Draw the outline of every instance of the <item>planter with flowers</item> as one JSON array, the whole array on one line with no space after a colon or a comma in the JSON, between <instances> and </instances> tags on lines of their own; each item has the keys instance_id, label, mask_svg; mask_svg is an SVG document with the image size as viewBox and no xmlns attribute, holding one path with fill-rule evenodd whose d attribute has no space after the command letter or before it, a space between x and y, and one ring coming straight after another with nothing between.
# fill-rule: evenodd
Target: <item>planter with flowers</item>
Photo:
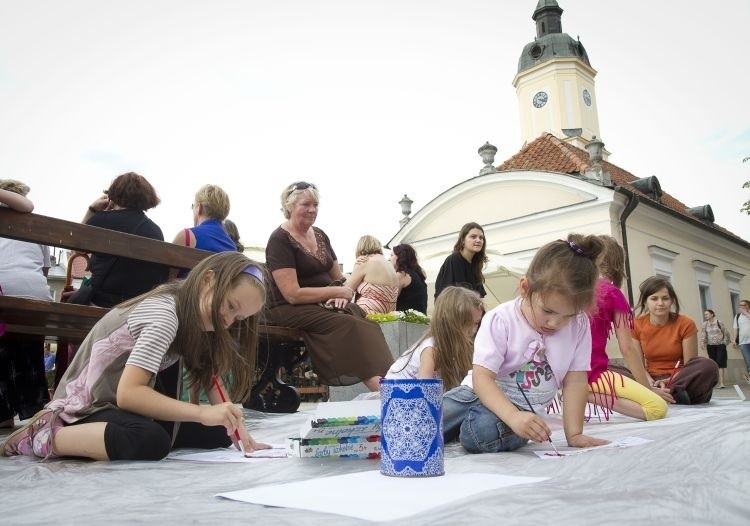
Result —
<instances>
[{"instance_id":1,"label":"planter with flowers","mask_svg":"<svg viewBox=\"0 0 750 526\"><path fill-rule=\"evenodd\" d=\"M395 311L384 314L368 314L367 318L379 324L394 360L411 346L423 335L429 324L429 319L426 315L414 310ZM367 388L361 383L350 386L329 388L329 401L342 401L351 400L358 395L367 392Z\"/></svg>"}]
</instances>

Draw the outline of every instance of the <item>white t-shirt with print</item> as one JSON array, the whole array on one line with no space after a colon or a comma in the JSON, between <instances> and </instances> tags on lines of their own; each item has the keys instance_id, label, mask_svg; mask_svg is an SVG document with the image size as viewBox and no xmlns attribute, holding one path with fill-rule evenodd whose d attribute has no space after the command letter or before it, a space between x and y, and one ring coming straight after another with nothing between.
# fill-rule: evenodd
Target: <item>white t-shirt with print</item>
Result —
<instances>
[{"instance_id":1,"label":"white t-shirt with print","mask_svg":"<svg viewBox=\"0 0 750 526\"><path fill-rule=\"evenodd\" d=\"M475 340L473 362L495 373L496 381L506 395L520 407L528 407L516 383L522 384L524 392L535 406L541 407L551 400L560 388L568 371L590 371L591 342L590 325L587 315L582 312L571 319L568 324L551 334L541 335L527 321L520 310L521 298L519 297L496 307L485 314ZM472 386L471 373L463 380L462 385Z\"/></svg>"}]
</instances>

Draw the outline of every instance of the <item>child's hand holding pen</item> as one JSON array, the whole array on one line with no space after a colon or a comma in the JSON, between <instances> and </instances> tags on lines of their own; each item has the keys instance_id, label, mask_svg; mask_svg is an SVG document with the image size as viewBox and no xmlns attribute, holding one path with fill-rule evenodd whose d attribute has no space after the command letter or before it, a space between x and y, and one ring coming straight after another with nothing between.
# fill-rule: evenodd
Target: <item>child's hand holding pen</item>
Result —
<instances>
[{"instance_id":1,"label":"child's hand holding pen","mask_svg":"<svg viewBox=\"0 0 750 526\"><path fill-rule=\"evenodd\" d=\"M231 435L236 432L241 428L244 428L244 420L241 409L229 402L225 402L214 405L200 405L200 423L206 426L224 426L227 430L227 434Z\"/></svg>"},{"instance_id":2,"label":"child's hand holding pen","mask_svg":"<svg viewBox=\"0 0 750 526\"><path fill-rule=\"evenodd\" d=\"M236 406L227 400L226 396L222 387L216 375L213 378L214 385L222 403L205 407L228 411L225 422L221 422L214 425L224 425L227 429L227 433L230 437L234 445L244 454L260 449L270 449L270 445L256 442L248 433L244 423L244 419L242 411Z\"/></svg>"},{"instance_id":3,"label":"child's hand holding pen","mask_svg":"<svg viewBox=\"0 0 750 526\"><path fill-rule=\"evenodd\" d=\"M657 394L669 404L674 404L675 401L671 393L671 388L664 387L664 383L660 381L656 381L650 389Z\"/></svg>"},{"instance_id":4,"label":"child's hand holding pen","mask_svg":"<svg viewBox=\"0 0 750 526\"><path fill-rule=\"evenodd\" d=\"M518 436L540 443L550 440L551 434L551 430L542 418L531 412L519 410L510 417L506 423Z\"/></svg>"},{"instance_id":5,"label":"child's hand holding pen","mask_svg":"<svg viewBox=\"0 0 750 526\"><path fill-rule=\"evenodd\" d=\"M246 453L261 449L267 449L272 446L255 441L249 434L246 429L242 412L237 406L230 402L224 402L216 405L200 405L201 416L200 417L200 423L207 426L224 426L235 447Z\"/></svg>"}]
</instances>

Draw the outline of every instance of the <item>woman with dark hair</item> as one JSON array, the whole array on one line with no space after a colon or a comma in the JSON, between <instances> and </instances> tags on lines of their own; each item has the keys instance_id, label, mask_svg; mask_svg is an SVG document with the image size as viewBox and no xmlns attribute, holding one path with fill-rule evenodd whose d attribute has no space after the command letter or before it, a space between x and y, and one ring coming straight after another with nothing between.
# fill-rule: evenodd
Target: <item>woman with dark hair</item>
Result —
<instances>
[{"instance_id":1,"label":"woman with dark hair","mask_svg":"<svg viewBox=\"0 0 750 526\"><path fill-rule=\"evenodd\" d=\"M719 389L725 388L724 380L727 363L727 346L731 341L729 332L722 322L717 319L715 313L711 308L704 311L704 321L701 328L700 335L700 347L706 351L710 359L716 363L719 369Z\"/></svg>"},{"instance_id":2,"label":"woman with dark hair","mask_svg":"<svg viewBox=\"0 0 750 526\"><path fill-rule=\"evenodd\" d=\"M236 246L236 250L241 253L244 253L245 248L240 240L240 236L237 225L232 221L226 218L223 222L224 229L235 244Z\"/></svg>"},{"instance_id":3,"label":"woman with dark hair","mask_svg":"<svg viewBox=\"0 0 750 526\"><path fill-rule=\"evenodd\" d=\"M398 277L400 290L397 301L396 310L401 311L412 309L426 314L427 306L427 297L426 274L418 262L416 253L413 247L408 244L401 244L393 247L390 260L393 265Z\"/></svg>"},{"instance_id":4,"label":"woman with dark hair","mask_svg":"<svg viewBox=\"0 0 750 526\"><path fill-rule=\"evenodd\" d=\"M451 285L464 287L478 292L482 298L487 295L483 285L484 279L482 271L487 261L484 230L478 223L470 222L462 227L453 251L446 259L440 269L435 284L435 299L444 288Z\"/></svg>"},{"instance_id":5,"label":"woman with dark hair","mask_svg":"<svg viewBox=\"0 0 750 526\"><path fill-rule=\"evenodd\" d=\"M81 223L162 241L164 237L161 228L145 215L145 211L157 206L160 202L155 190L145 177L133 172L129 172L116 177L107 190L90 205ZM89 268L92 275L87 285L83 285L68 301L74 303L92 304L109 308L121 302L149 291L157 285L166 281L169 269L165 266L121 257L95 253L90 257Z\"/></svg>"},{"instance_id":6,"label":"woman with dark hair","mask_svg":"<svg viewBox=\"0 0 750 526\"><path fill-rule=\"evenodd\" d=\"M705 403L711 400L713 387L718 383L718 366L708 358L698 356L697 329L695 322L691 318L680 314L680 305L672 284L665 278L654 276L647 279L640 284L640 294L638 305L640 316L635 319L633 333L634 344L637 350L641 352L645 360L648 380L653 390L668 402L688 405Z\"/></svg>"}]
</instances>

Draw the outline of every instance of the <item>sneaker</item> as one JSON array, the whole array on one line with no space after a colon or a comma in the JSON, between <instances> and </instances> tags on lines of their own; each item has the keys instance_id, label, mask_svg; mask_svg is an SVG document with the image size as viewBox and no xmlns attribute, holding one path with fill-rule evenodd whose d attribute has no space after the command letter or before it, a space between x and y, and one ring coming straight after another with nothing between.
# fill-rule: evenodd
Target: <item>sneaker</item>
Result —
<instances>
[{"instance_id":1,"label":"sneaker","mask_svg":"<svg viewBox=\"0 0 750 526\"><path fill-rule=\"evenodd\" d=\"M744 378L747 383L750 384L750 374L746 373L744 373Z\"/></svg>"},{"instance_id":2,"label":"sneaker","mask_svg":"<svg viewBox=\"0 0 750 526\"><path fill-rule=\"evenodd\" d=\"M2 456L13 456L20 455L37 457L45 459L53 457L53 436L63 426L57 415L60 410L42 409L23 426L11 434L2 445Z\"/></svg>"}]
</instances>

